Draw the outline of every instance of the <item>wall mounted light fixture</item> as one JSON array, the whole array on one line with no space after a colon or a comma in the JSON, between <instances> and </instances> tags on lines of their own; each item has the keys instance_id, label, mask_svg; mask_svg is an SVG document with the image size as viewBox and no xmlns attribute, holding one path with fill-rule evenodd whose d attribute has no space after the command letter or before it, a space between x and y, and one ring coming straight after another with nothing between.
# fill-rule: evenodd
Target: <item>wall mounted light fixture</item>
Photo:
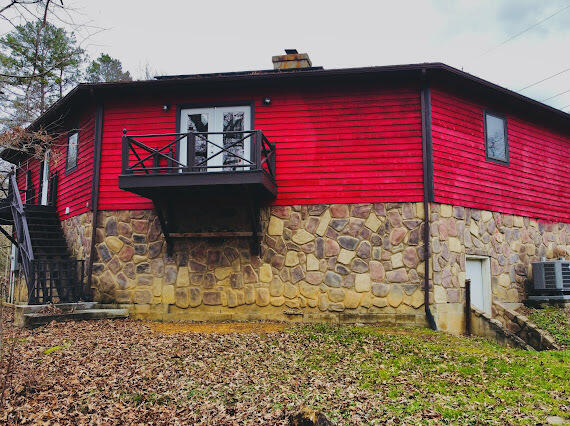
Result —
<instances>
[{"instance_id":1,"label":"wall mounted light fixture","mask_svg":"<svg viewBox=\"0 0 570 426\"><path fill-rule=\"evenodd\" d=\"M166 112L170 109L170 105L166 104L165 103L162 107L162 109L165 113Z\"/></svg>"},{"instance_id":2,"label":"wall mounted light fixture","mask_svg":"<svg viewBox=\"0 0 570 426\"><path fill-rule=\"evenodd\" d=\"M271 98L269 97L264 97L262 101L263 105L270 105L271 103Z\"/></svg>"}]
</instances>

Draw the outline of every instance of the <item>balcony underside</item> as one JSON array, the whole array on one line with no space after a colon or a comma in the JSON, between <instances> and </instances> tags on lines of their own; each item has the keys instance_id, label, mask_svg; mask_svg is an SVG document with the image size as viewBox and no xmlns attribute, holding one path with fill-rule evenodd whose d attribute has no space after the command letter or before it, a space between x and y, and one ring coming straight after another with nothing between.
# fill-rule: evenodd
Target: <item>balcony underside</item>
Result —
<instances>
[{"instance_id":1,"label":"balcony underside","mask_svg":"<svg viewBox=\"0 0 570 426\"><path fill-rule=\"evenodd\" d=\"M265 171L261 170L246 171L194 172L167 174L136 174L128 175L124 174L119 176L119 188L153 200L174 196L202 194L208 196L228 195L246 192L259 202L263 203L274 199L277 194L277 185Z\"/></svg>"}]
</instances>

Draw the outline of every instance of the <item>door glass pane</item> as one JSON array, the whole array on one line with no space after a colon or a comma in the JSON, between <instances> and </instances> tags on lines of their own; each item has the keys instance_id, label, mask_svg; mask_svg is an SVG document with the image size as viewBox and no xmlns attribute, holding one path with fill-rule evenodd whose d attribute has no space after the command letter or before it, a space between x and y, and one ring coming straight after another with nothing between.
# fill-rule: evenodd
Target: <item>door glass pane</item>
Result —
<instances>
[{"instance_id":1,"label":"door glass pane","mask_svg":"<svg viewBox=\"0 0 570 426\"><path fill-rule=\"evenodd\" d=\"M233 167L231 166L242 164L244 155L244 141L242 139L244 135L241 133L244 129L244 112L224 112L223 117L223 132L241 132L239 133L224 133L223 138L223 146L227 151L223 151L223 160L224 170L242 170L244 167Z\"/></svg>"},{"instance_id":2,"label":"door glass pane","mask_svg":"<svg viewBox=\"0 0 570 426\"><path fill-rule=\"evenodd\" d=\"M194 166L202 165L200 167L193 170L195 171L206 171L207 147L207 135L196 135L195 144L195 153ZM192 132L208 132L209 121L209 117L207 113L200 113L196 114L188 114L188 127L187 131ZM187 148L191 150L191 147Z\"/></svg>"}]
</instances>

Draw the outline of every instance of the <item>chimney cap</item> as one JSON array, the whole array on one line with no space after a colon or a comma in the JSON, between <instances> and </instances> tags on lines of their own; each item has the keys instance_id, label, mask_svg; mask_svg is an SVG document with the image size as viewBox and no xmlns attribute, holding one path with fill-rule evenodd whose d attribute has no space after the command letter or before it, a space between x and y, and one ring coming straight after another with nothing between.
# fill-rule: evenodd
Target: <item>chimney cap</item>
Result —
<instances>
[{"instance_id":1,"label":"chimney cap","mask_svg":"<svg viewBox=\"0 0 570 426\"><path fill-rule=\"evenodd\" d=\"M286 54L298 54L298 50L296 49L284 49Z\"/></svg>"}]
</instances>

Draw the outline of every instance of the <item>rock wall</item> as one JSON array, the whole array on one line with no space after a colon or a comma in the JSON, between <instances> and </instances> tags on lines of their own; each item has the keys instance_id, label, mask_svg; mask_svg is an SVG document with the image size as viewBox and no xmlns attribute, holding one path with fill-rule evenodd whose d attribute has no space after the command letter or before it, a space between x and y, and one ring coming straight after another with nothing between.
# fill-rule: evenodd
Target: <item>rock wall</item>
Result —
<instances>
[{"instance_id":1,"label":"rock wall","mask_svg":"<svg viewBox=\"0 0 570 426\"><path fill-rule=\"evenodd\" d=\"M73 257L85 260L89 258L91 246L92 220L93 215L91 211L86 213L69 218L61 222L67 245L70 250Z\"/></svg>"},{"instance_id":2,"label":"rock wall","mask_svg":"<svg viewBox=\"0 0 570 426\"><path fill-rule=\"evenodd\" d=\"M142 317L161 319L209 320L220 319L269 319L349 321L381 321L426 324L423 306L423 203L378 203L295 206L272 206L262 210L262 247L260 256L251 256L248 239L182 239L175 242L173 257L168 257L158 219L152 210L108 211L99 213L93 281L95 300L123 304ZM522 217L449 205L432 203L430 207L430 303L440 329L454 333L464 332L464 284L466 276L466 260L470 255L490 258L492 300L499 302L519 302L523 300L532 262L543 256L552 259L564 256L570 249L570 224L545 223ZM84 215L64 221L64 229L75 256L85 256L89 247L90 215Z\"/></svg>"},{"instance_id":3,"label":"rock wall","mask_svg":"<svg viewBox=\"0 0 570 426\"><path fill-rule=\"evenodd\" d=\"M430 269L433 273L433 299L438 325L441 329L460 334L464 328L464 287L466 275L466 260L470 255L488 257L490 261L492 300L500 302L520 302L524 300L526 287L532 272L531 263L539 260L543 256L551 260L566 255L570 249L570 224L541 222L524 217L443 204L431 204L430 209L431 257Z\"/></svg>"},{"instance_id":4,"label":"rock wall","mask_svg":"<svg viewBox=\"0 0 570 426\"><path fill-rule=\"evenodd\" d=\"M475 308L472 308L471 313L471 334L477 336L484 337L494 341L502 346L527 350L533 350L533 347L515 334L508 330L501 322L490 315Z\"/></svg>"},{"instance_id":5,"label":"rock wall","mask_svg":"<svg viewBox=\"0 0 570 426\"><path fill-rule=\"evenodd\" d=\"M385 204L351 204L296 206L273 206L262 211L263 234L261 256L251 256L248 239L184 239L175 242L173 257L167 257L165 243L156 214L150 210L102 212L96 234L96 258L94 266L94 292L96 300L128 305L134 313L146 318L199 320L220 319L325 319L333 321L381 321L425 324L422 283L423 267L422 229L423 225L423 205L419 203L389 203Z\"/></svg>"},{"instance_id":6,"label":"rock wall","mask_svg":"<svg viewBox=\"0 0 570 426\"><path fill-rule=\"evenodd\" d=\"M553 337L546 331L541 329L527 317L521 313L500 302L493 303L493 318L500 322L507 330L524 341L534 349L539 351L546 350L559 350L560 348Z\"/></svg>"}]
</instances>

